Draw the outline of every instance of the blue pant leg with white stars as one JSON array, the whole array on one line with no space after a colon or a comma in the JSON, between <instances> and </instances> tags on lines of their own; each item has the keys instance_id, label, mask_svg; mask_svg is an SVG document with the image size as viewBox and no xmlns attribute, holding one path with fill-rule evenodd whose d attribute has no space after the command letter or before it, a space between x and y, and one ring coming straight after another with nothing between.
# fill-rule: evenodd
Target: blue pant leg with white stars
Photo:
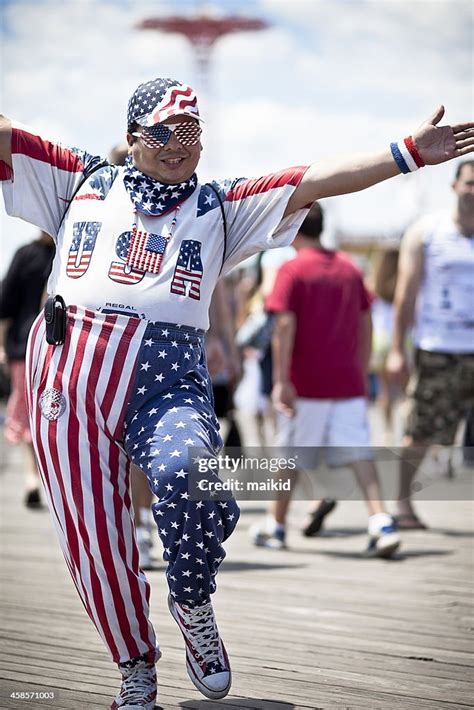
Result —
<instances>
[{"instance_id":1,"label":"blue pant leg with white stars","mask_svg":"<svg viewBox=\"0 0 474 710\"><path fill-rule=\"evenodd\" d=\"M168 563L167 576L171 594L178 602L199 603L205 601L216 588L215 577L225 554L222 544L232 532L239 518L239 509L233 497L225 501L190 501L188 490L188 447L195 446L204 447L214 455L222 444L212 403L211 383L205 362L203 335L193 329L165 324L149 323L138 359L137 371L125 419L125 447L129 458L146 473L151 488L159 500L152 506L154 516L164 548L164 558Z\"/></svg>"}]
</instances>

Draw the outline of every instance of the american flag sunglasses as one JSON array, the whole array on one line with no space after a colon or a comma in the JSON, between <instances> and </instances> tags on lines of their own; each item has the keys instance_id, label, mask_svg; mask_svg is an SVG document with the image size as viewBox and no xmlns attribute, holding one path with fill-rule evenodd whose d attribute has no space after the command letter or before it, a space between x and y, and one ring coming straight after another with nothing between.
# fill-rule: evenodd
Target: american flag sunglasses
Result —
<instances>
[{"instance_id":1,"label":"american flag sunglasses","mask_svg":"<svg viewBox=\"0 0 474 710\"><path fill-rule=\"evenodd\" d=\"M193 121L167 125L159 123L152 125L154 126L144 128L142 133L134 132L132 135L140 138L145 146L149 148L161 148L169 141L172 133L182 145L189 146L195 145L199 140L202 133L202 129L200 125Z\"/></svg>"}]
</instances>

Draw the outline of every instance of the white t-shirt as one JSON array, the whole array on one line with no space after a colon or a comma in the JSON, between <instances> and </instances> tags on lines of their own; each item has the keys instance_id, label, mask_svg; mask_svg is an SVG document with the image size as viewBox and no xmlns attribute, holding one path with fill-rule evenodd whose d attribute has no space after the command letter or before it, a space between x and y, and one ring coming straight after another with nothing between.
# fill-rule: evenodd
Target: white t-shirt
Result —
<instances>
[{"instance_id":1,"label":"white t-shirt","mask_svg":"<svg viewBox=\"0 0 474 710\"><path fill-rule=\"evenodd\" d=\"M431 352L474 353L474 236L468 237L460 233L450 214L445 211L426 217L423 222L424 270L422 281L417 300L414 340L418 347Z\"/></svg>"},{"instance_id":2,"label":"white t-shirt","mask_svg":"<svg viewBox=\"0 0 474 710\"><path fill-rule=\"evenodd\" d=\"M180 205L175 225L158 274L127 268L126 259L135 215L133 205L123 182L123 168L104 164L82 184L84 170L102 162L100 158L79 150L67 148L43 139L32 131L14 127L12 133L13 174L3 163L2 185L6 209L9 215L19 217L36 225L55 239L57 249L47 292L60 294L70 306L74 304L100 311L117 310L149 320L174 323L207 329L209 304L217 279L247 257L262 250L291 244L308 210L304 208L282 219L288 201L305 172L306 167L296 167L255 179L220 180L213 183L223 203L227 227L227 240L224 258L224 233L221 209L214 190L208 185L198 184L191 196ZM163 216L148 216L138 213L138 229L153 235L168 235L174 213ZM72 197L74 197L62 223L63 216Z\"/></svg>"}]
</instances>

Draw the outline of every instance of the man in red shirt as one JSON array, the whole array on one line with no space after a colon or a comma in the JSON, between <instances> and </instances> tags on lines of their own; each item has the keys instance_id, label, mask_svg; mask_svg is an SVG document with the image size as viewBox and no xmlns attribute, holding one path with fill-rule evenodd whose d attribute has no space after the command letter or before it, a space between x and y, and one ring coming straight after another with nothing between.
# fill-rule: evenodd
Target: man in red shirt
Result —
<instances>
[{"instance_id":1,"label":"man in red shirt","mask_svg":"<svg viewBox=\"0 0 474 710\"><path fill-rule=\"evenodd\" d=\"M329 466L351 466L366 499L369 511L369 554L388 557L397 549L400 543L392 517L385 512L376 469L371 457L366 392L367 369L371 347L370 298L364 286L361 273L349 258L340 252L325 250L320 241L323 225L323 214L319 204L315 203L303 223L294 243L298 256L283 265L278 272L273 290L266 303L267 310L276 314L272 344L273 356L273 402L278 413L278 433L281 446L308 447L303 467L308 470L317 468L318 448L326 445ZM254 543L274 547L284 547L285 521L290 499L274 501L267 528L254 530Z\"/></svg>"}]
</instances>

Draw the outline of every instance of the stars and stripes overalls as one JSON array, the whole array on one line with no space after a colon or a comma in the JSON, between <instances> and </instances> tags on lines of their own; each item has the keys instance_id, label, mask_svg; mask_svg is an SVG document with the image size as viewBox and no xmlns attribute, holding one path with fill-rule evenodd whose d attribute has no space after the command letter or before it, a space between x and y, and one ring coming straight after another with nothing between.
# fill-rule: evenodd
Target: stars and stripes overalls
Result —
<instances>
[{"instance_id":1,"label":"stars and stripes overalls","mask_svg":"<svg viewBox=\"0 0 474 710\"><path fill-rule=\"evenodd\" d=\"M130 460L143 469L158 500L152 509L163 544L170 592L177 601L202 602L215 590L215 575L224 556L222 545L239 519L236 501L191 501L188 496L188 448L195 444L214 454L221 444L212 404L212 395L203 351L203 330L155 322L163 320L207 327L209 302L217 279L250 255L268 248L291 243L307 211L283 214L306 169L303 165L253 179L234 178L200 186L194 176L175 191L187 197L176 206L163 220L133 207L143 181L150 179L135 169L117 168L84 151L58 145L28 129L12 127L12 168L0 162L0 178L7 213L37 225L56 238L56 256L47 290L61 295L69 306L65 343L56 347L46 343L44 316L39 316L31 331L27 356L27 395L35 450L48 501L68 568L84 605L116 662L123 662L156 649L155 634L149 618L150 585L140 569L129 488ZM147 274L152 256L157 265L164 247L160 235L170 237L161 268ZM163 199L167 186L149 186L156 202ZM135 180L131 193L126 185ZM223 240L223 223L228 226Z\"/></svg>"},{"instance_id":2,"label":"stars and stripes overalls","mask_svg":"<svg viewBox=\"0 0 474 710\"><path fill-rule=\"evenodd\" d=\"M213 453L222 445L212 404L212 392L205 361L203 332L193 328L149 322L119 314L102 314L77 307L69 307L66 340L63 346L46 345L43 315L33 325L27 365L33 437L48 500L68 567L86 610L117 663L137 656L156 648L155 634L149 619L149 582L139 567L128 478L131 460L145 472L158 501L152 507L163 546L170 592L177 601L203 602L215 589L215 576L225 554L222 544L236 526L240 511L233 498L224 502L190 500L187 488L188 446L203 446Z\"/></svg>"}]
</instances>

